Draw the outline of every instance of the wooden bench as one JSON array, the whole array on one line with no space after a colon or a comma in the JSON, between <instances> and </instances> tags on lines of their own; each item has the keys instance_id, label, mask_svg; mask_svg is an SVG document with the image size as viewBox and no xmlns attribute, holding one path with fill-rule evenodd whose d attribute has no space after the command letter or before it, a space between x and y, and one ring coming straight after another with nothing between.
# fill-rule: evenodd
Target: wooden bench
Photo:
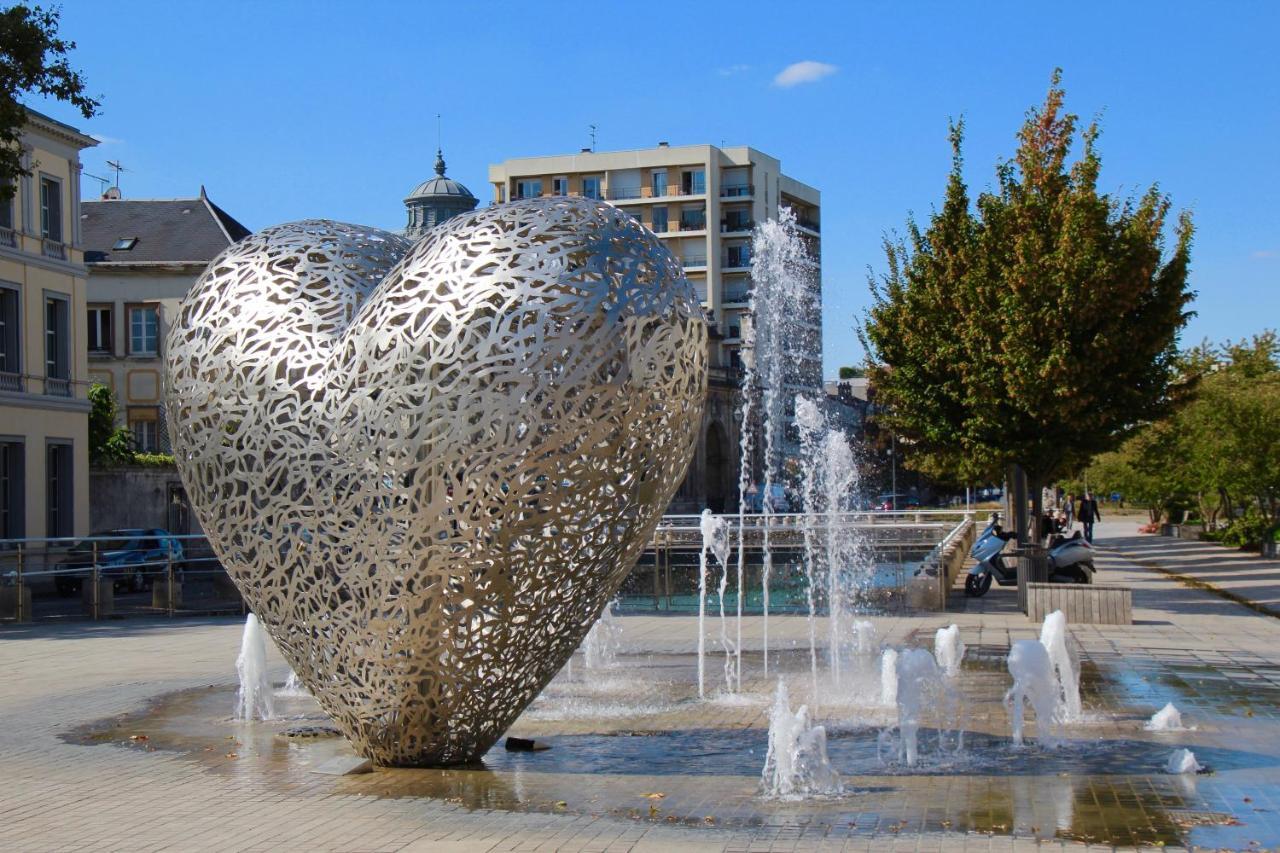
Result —
<instances>
[{"instance_id":1,"label":"wooden bench","mask_svg":"<svg viewBox=\"0 0 1280 853\"><path fill-rule=\"evenodd\" d=\"M1034 622L1042 622L1045 616L1057 610L1061 610L1069 623L1127 625L1132 623L1132 591L1129 587L1089 584L1042 583L1028 583L1028 616Z\"/></svg>"}]
</instances>

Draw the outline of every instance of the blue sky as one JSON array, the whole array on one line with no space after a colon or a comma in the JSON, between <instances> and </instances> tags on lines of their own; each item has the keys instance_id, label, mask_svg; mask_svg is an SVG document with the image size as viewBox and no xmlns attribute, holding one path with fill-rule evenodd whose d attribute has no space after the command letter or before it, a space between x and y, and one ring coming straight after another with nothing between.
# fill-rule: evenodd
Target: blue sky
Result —
<instances>
[{"instance_id":1,"label":"blue sky","mask_svg":"<svg viewBox=\"0 0 1280 853\"><path fill-rule=\"evenodd\" d=\"M334 3L142 3L66 0L62 32L79 43L72 59L104 101L101 117L86 122L60 104L30 103L105 140L85 156L86 172L107 176L106 159L123 161L122 191L131 198L191 196L204 183L213 199L252 229L310 216L395 228L403 225L402 198L432 170L439 112L449 173L488 203L487 165L510 157L571 152L589 143L588 124L597 124L599 150L693 143L747 144L781 158L785 172L822 190L826 368L861 359L853 327L868 302L867 269L883 269L882 234L939 202L949 164L947 118L964 115L967 127L966 171L974 192L990 185L996 160L1011 153L1023 111L1042 99L1051 69L1062 66L1071 111L1102 118L1103 188L1131 194L1155 181L1196 218L1192 284L1199 294L1185 343L1246 336L1280 324L1280 68L1274 54L1280 4L1258 3L707 3L568 2ZM99 186L86 178L86 197Z\"/></svg>"}]
</instances>

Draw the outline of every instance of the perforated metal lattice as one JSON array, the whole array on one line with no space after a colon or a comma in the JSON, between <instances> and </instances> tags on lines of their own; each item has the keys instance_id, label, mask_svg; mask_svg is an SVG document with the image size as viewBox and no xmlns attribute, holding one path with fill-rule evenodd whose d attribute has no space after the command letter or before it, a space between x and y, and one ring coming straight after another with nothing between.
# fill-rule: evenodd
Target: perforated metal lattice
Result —
<instances>
[{"instance_id":1,"label":"perforated metal lattice","mask_svg":"<svg viewBox=\"0 0 1280 853\"><path fill-rule=\"evenodd\" d=\"M706 395L706 332L700 306L678 263L653 235L608 204L564 198L515 202L456 217L412 246L393 234L323 220L266 228L233 246L211 264L184 301L167 336L166 395L172 444L192 505L215 551L296 672L357 748L380 763L404 765L462 762L479 757L560 669L634 563L688 467Z\"/></svg>"}]
</instances>

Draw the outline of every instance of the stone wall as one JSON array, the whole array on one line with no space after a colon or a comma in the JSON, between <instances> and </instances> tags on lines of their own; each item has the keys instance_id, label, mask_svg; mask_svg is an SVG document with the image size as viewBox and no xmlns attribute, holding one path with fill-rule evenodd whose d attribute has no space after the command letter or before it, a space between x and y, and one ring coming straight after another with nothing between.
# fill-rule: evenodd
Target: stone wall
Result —
<instances>
[{"instance_id":1,"label":"stone wall","mask_svg":"<svg viewBox=\"0 0 1280 853\"><path fill-rule=\"evenodd\" d=\"M192 512L176 469L172 467L121 467L109 469L93 469L90 474L89 502L90 527L93 532L121 528L161 528L177 534L202 533Z\"/></svg>"}]
</instances>

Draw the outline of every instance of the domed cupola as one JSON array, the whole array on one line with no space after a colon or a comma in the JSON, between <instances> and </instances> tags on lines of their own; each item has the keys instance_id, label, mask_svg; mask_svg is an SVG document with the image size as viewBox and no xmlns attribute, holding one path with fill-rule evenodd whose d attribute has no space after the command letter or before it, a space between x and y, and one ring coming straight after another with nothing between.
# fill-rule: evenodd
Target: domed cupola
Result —
<instances>
[{"instance_id":1,"label":"domed cupola","mask_svg":"<svg viewBox=\"0 0 1280 853\"><path fill-rule=\"evenodd\" d=\"M439 148L435 165L435 176L418 185L405 200L408 217L405 236L412 240L422 237L428 230L454 216L475 209L479 201L463 184L446 177L446 165Z\"/></svg>"}]
</instances>

